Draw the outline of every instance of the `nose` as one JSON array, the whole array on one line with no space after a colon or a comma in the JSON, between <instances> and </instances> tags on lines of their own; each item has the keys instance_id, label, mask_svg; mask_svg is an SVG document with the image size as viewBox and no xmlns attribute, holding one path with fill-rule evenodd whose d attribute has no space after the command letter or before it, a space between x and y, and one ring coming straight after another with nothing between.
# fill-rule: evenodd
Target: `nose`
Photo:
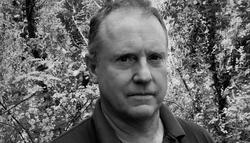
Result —
<instances>
[{"instance_id":1,"label":"nose","mask_svg":"<svg viewBox=\"0 0 250 143\"><path fill-rule=\"evenodd\" d=\"M147 83L151 81L152 79L151 71L146 59L142 59L138 64L138 65L135 70L136 70L134 75L133 78L134 82L137 83Z\"/></svg>"}]
</instances>

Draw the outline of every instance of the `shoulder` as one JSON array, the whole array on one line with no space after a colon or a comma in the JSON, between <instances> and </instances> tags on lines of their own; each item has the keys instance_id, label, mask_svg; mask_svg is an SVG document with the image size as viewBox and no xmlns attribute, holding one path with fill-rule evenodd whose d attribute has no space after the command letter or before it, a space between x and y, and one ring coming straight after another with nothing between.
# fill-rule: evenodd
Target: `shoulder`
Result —
<instances>
[{"instance_id":1,"label":"shoulder","mask_svg":"<svg viewBox=\"0 0 250 143\"><path fill-rule=\"evenodd\" d=\"M207 143L215 143L211 136L207 131L207 130L200 126L190 121L182 120L184 119L177 118L177 119L184 130L186 135L185 138L190 139L188 140L193 140L193 142L198 141L198 142Z\"/></svg>"},{"instance_id":2,"label":"shoulder","mask_svg":"<svg viewBox=\"0 0 250 143\"><path fill-rule=\"evenodd\" d=\"M206 134L206 130L200 126L190 121L184 120L180 118L177 118L178 122L181 124L182 128L186 131L186 130L190 130L194 132L205 132Z\"/></svg>"},{"instance_id":3,"label":"shoulder","mask_svg":"<svg viewBox=\"0 0 250 143\"><path fill-rule=\"evenodd\" d=\"M90 118L86 120L77 125L68 131L64 133L60 136L51 142L52 143L70 143L74 142L75 143L79 143L83 141L85 141L85 143L92 143L95 138L94 126L92 118Z\"/></svg>"}]
</instances>

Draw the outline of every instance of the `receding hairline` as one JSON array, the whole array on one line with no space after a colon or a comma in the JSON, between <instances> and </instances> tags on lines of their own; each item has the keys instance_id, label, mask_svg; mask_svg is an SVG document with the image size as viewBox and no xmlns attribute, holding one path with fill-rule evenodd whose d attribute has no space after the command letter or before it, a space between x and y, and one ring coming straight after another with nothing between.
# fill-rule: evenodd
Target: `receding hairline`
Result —
<instances>
[{"instance_id":1,"label":"receding hairline","mask_svg":"<svg viewBox=\"0 0 250 143\"><path fill-rule=\"evenodd\" d=\"M165 34L166 42L166 48L168 51L168 37L167 30L157 10L153 9L151 8L153 7L148 7L146 8L138 6L134 6L128 5L130 6L121 7L116 9L112 11L106 16L104 18L100 23L99 28L98 26L97 32L95 38L95 40L90 44L88 49L89 49L90 54L93 53L98 54L97 49L102 48L101 44L102 46L104 43L104 39L99 35L101 35L100 32L103 27L104 23L106 22L108 18L114 14L118 14L122 12L127 12L134 13L140 16L141 17L145 18L146 17L151 17L151 16L155 17L157 21L158 21L162 28ZM125 15L126 17L126 14Z\"/></svg>"},{"instance_id":2,"label":"receding hairline","mask_svg":"<svg viewBox=\"0 0 250 143\"><path fill-rule=\"evenodd\" d=\"M144 19L148 20L149 18L153 18L156 23L158 23L164 33L165 38L167 38L166 32L159 21L158 18L151 13L143 10L139 8L125 7L125 8L118 9L109 14L102 22L100 25L98 33L98 35L101 35L101 33L108 37L112 35L113 35L112 30L114 28L118 27L123 24L124 19L130 19L131 17L131 22L141 21L140 20L140 19ZM101 38L100 41L102 41L104 40L103 35L98 37ZM116 21L119 20L119 17L124 17L122 18L120 23ZM134 25L131 23L127 23L130 24L131 24L132 27ZM137 18L138 16L138 20Z\"/></svg>"}]
</instances>

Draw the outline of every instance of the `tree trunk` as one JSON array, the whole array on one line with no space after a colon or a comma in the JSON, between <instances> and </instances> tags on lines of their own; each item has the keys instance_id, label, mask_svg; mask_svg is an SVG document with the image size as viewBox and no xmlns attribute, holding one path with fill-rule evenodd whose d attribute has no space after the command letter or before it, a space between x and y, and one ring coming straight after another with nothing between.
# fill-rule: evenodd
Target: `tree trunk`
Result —
<instances>
[{"instance_id":1,"label":"tree trunk","mask_svg":"<svg viewBox=\"0 0 250 143\"><path fill-rule=\"evenodd\" d=\"M27 26L28 34L29 38L35 38L36 36L36 30L35 15L35 0L26 0L26 16L28 24Z\"/></svg>"}]
</instances>

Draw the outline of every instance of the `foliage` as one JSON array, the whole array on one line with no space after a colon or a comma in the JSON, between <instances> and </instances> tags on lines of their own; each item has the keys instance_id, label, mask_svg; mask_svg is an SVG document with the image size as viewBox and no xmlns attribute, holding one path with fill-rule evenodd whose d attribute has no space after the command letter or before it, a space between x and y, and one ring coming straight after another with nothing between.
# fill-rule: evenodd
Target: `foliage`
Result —
<instances>
[{"instance_id":1,"label":"foliage","mask_svg":"<svg viewBox=\"0 0 250 143\"><path fill-rule=\"evenodd\" d=\"M73 44L72 33L68 32L64 25L58 17L59 13L64 13L68 11L63 5L68 1L37 1L36 5L42 5L37 13L39 19L36 23L36 37L33 38L21 37L23 30L27 25L25 22L26 20L19 22L13 21L11 11L18 10L8 0L1 2L1 9L4 15L1 17L6 23L1 23L1 55L1 101L1 114L0 118L1 134L1 142L47 142L56 136L83 120L90 115L96 99L98 95L98 90L96 85L88 84L88 76L85 65L83 61L83 52L78 47L87 48L83 45L77 46ZM6 10L6 4L9 4Z\"/></svg>"},{"instance_id":2,"label":"foliage","mask_svg":"<svg viewBox=\"0 0 250 143\"><path fill-rule=\"evenodd\" d=\"M180 87L180 80L184 89L176 86L176 78L170 83L173 84L172 93L169 99L176 99L172 102L181 101L181 106L173 108L179 114L200 124L205 126L211 132L218 142L249 142L249 98L249 59L247 55L249 55L249 28L249 1L227 1L203 0L183 1L175 0L173 1L165 1L164 5L162 9L167 21L170 26L169 31L172 40L170 45L171 51L170 60L174 61L172 69L175 68L180 77L177 83ZM184 110L186 114L182 114ZM180 95L178 97L173 95ZM178 64L175 64L176 60Z\"/></svg>"},{"instance_id":3,"label":"foliage","mask_svg":"<svg viewBox=\"0 0 250 143\"><path fill-rule=\"evenodd\" d=\"M83 59L86 52L88 30L90 17L104 4L101 0L56 0L52 1L46 0L0 0L0 109L0 142L34 142L48 142L90 116L93 110L95 102L99 95L97 86L91 82ZM152 0L153 4L158 7L164 17L169 34L169 47L170 51L168 60L169 80L168 94L165 100L175 115L191 120L203 126L209 130L217 142L233 143L237 142L241 143L250 142L250 85L250 2L246 0L192 0L188 1L182 0ZM33 5L27 9L28 3ZM26 14L30 10L34 14Z\"/></svg>"}]
</instances>

